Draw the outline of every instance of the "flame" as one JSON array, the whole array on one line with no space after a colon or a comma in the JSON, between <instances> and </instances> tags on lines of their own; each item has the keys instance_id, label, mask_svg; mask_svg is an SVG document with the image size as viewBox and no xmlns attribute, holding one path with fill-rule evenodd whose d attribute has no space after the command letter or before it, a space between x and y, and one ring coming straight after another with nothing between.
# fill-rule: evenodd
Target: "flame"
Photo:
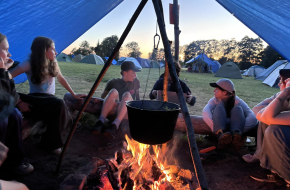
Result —
<instances>
[{"instance_id":1,"label":"flame","mask_svg":"<svg viewBox=\"0 0 290 190\"><path fill-rule=\"evenodd\" d=\"M122 162L127 166L131 166L130 179L134 180L134 185L133 189L135 190L139 189L142 185L138 185L137 180L139 174L147 181L151 182L150 188L153 190L159 190L160 185L165 182L169 182L174 181L170 175L170 169L167 165L167 161L165 155L168 149L166 145L149 145L136 142L138 141L131 140L126 134L125 136L127 143L127 150L131 152L132 156L131 158L127 158ZM155 163L157 167L161 173L158 180L154 179L152 168L152 163ZM120 172L119 175L120 177Z\"/></svg>"}]
</instances>

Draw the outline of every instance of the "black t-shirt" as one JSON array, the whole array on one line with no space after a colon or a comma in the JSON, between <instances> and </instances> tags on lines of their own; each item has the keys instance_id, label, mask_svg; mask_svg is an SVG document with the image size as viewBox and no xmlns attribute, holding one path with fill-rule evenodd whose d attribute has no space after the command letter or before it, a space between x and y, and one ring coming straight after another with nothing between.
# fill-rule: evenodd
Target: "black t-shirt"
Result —
<instances>
[{"instance_id":1,"label":"black t-shirt","mask_svg":"<svg viewBox=\"0 0 290 190\"><path fill-rule=\"evenodd\" d=\"M121 100L123 95L125 92L129 92L134 100L136 99L136 89L137 91L140 87L140 81L136 78L132 81L134 82L127 81L127 82L122 79L118 78L119 79L113 79L108 82L105 88L105 90L109 92L113 88L117 90L119 94L119 100Z\"/></svg>"}]
</instances>

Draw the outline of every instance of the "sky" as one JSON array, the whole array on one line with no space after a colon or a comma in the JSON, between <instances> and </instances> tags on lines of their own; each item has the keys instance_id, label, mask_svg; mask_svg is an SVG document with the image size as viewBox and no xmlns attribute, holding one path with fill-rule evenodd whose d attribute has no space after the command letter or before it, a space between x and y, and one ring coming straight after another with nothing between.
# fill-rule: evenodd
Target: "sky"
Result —
<instances>
[{"instance_id":1,"label":"sky","mask_svg":"<svg viewBox=\"0 0 290 190\"><path fill-rule=\"evenodd\" d=\"M214 0L179 0L180 10L179 27L181 31L180 36L180 46L186 45L193 41L202 40L217 39L217 40L234 38L239 41L246 35L253 38L259 37L249 29L242 23ZM101 43L104 38L114 35L121 36L130 19L141 1L142 0L124 0L121 4L114 9L85 33L64 50L63 52L69 54L74 47L78 48L81 42L85 40L89 42L91 46L96 46L98 39ZM156 16L152 2L149 0L140 14L133 27L123 44L124 47L129 42L136 41L139 45L142 58L148 58L148 53L152 51L154 45L153 38L156 33ZM169 23L169 4L174 2L171 0L162 0L163 5L166 29L169 40L174 41L174 25ZM163 48L162 42L160 42L159 48Z\"/></svg>"}]
</instances>

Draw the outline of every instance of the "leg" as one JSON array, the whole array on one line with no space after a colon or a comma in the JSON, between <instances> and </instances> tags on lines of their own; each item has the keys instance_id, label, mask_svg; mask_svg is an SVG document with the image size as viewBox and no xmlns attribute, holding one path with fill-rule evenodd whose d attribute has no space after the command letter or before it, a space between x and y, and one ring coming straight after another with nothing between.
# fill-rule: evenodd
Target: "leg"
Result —
<instances>
[{"instance_id":1,"label":"leg","mask_svg":"<svg viewBox=\"0 0 290 190\"><path fill-rule=\"evenodd\" d=\"M231 115L230 130L231 132L238 131L241 133L242 133L245 126L245 116L243 112L243 109L239 106L234 106L231 111Z\"/></svg>"},{"instance_id":2,"label":"leg","mask_svg":"<svg viewBox=\"0 0 290 190\"><path fill-rule=\"evenodd\" d=\"M23 184L18 182L12 181L10 181L0 180L0 189L7 190L28 190L28 188Z\"/></svg>"},{"instance_id":3,"label":"leg","mask_svg":"<svg viewBox=\"0 0 290 190\"><path fill-rule=\"evenodd\" d=\"M290 181L290 130L290 126L274 125L270 125L265 131L264 135L264 139L262 147L261 152L259 155L260 162L262 167L270 170L275 172L276 173L285 180Z\"/></svg>"},{"instance_id":4,"label":"leg","mask_svg":"<svg viewBox=\"0 0 290 190\"><path fill-rule=\"evenodd\" d=\"M132 101L133 99L130 93L128 92L127 92L123 94L121 102L119 103L117 115L116 120L118 119L119 121L123 121L122 120L127 113L126 101ZM117 129L119 126L117 123L116 125ZM116 121L112 122L115 123L115 122Z\"/></svg>"},{"instance_id":5,"label":"leg","mask_svg":"<svg viewBox=\"0 0 290 190\"><path fill-rule=\"evenodd\" d=\"M118 101L119 101L119 94L117 90L116 89L112 89L108 94L105 99L103 103L101 114L101 116L105 117L106 118L108 114L111 110L113 107L115 102Z\"/></svg>"}]
</instances>

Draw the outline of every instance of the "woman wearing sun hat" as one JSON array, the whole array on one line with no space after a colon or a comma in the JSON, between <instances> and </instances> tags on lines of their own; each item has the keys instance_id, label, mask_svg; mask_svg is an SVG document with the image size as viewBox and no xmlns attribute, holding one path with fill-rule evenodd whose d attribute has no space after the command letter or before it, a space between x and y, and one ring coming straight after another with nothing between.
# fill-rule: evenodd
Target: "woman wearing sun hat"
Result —
<instances>
[{"instance_id":1,"label":"woman wearing sun hat","mask_svg":"<svg viewBox=\"0 0 290 190\"><path fill-rule=\"evenodd\" d=\"M222 149L231 144L238 150L243 143L242 134L248 131L256 126L258 122L253 112L243 100L236 96L233 82L228 79L221 79L214 83L210 83L210 86L214 87L214 97L208 102L203 111L203 119L212 130L216 134L218 138L218 148Z\"/></svg>"}]
</instances>

